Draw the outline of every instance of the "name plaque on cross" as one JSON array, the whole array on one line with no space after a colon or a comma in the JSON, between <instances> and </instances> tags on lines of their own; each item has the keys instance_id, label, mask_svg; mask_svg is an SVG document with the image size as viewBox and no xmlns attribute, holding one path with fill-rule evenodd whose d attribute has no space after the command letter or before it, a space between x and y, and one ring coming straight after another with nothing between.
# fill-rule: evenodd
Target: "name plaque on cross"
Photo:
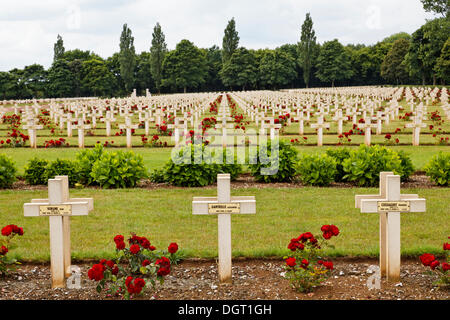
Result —
<instances>
[{"instance_id":1,"label":"name plaque on cross","mask_svg":"<svg viewBox=\"0 0 450 320\"><path fill-rule=\"evenodd\" d=\"M410 202L408 201L380 201L377 203L378 207L378 212L402 212L400 213L410 212Z\"/></svg>"},{"instance_id":2,"label":"name plaque on cross","mask_svg":"<svg viewBox=\"0 0 450 320\"><path fill-rule=\"evenodd\" d=\"M208 204L208 213L211 214L239 214L240 212L240 203L211 203L213 204Z\"/></svg>"},{"instance_id":3,"label":"name plaque on cross","mask_svg":"<svg viewBox=\"0 0 450 320\"><path fill-rule=\"evenodd\" d=\"M54 206L42 205L40 206L39 207L39 216L71 216L72 214L72 206L70 205L60 205Z\"/></svg>"}]
</instances>

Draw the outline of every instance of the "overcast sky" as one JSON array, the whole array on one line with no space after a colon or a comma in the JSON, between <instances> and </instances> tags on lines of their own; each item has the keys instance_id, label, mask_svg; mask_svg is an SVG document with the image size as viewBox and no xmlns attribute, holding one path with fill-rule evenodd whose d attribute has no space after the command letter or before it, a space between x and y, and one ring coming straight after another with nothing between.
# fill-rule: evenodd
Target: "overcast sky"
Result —
<instances>
[{"instance_id":1,"label":"overcast sky","mask_svg":"<svg viewBox=\"0 0 450 320\"><path fill-rule=\"evenodd\" d=\"M431 14L425 13L420 0L257 0L127 0L0 0L0 70L6 71L16 67L20 68L35 63L42 64L46 68L50 67L53 57L53 47L58 33L62 36L66 50L75 49L90 50L106 58L119 50L119 40L123 24L127 22L135 39L136 52L149 51L153 28L157 21L161 24L169 49L173 49L178 42L183 39L191 40L199 47L221 46L223 34L227 21L234 17L240 38L240 45L249 48L274 48L283 44L299 42L300 29L307 12L311 13L317 38L320 43L337 38L344 44L351 43L373 44L394 33L402 31L412 33L428 19L433 18Z\"/></svg>"}]
</instances>

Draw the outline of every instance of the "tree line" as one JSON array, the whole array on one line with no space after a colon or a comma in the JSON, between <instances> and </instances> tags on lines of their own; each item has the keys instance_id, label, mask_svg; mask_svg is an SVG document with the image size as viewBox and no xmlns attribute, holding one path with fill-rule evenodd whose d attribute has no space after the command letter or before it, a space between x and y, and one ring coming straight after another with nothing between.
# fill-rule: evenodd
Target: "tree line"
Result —
<instances>
[{"instance_id":1,"label":"tree line","mask_svg":"<svg viewBox=\"0 0 450 320\"><path fill-rule=\"evenodd\" d=\"M137 54L134 45L134 38L129 27L125 23L120 38L119 51L105 59L93 52L76 49L66 51L62 37L58 34L54 49L54 60L48 71L42 65L36 64L0 73L0 99L27 99L32 98L97 96L101 97L128 96L134 88L142 96L147 88L154 93L164 93L231 90L276 89L327 86L348 86L394 84L445 84L450 82L450 23L447 0L421 0L426 10L443 16L428 21L412 34L402 32L394 34L373 45L353 44L343 45L336 39L321 44L317 42L312 19L308 12L301 27L299 42L295 44L286 44L274 49L248 49L239 45L239 38L234 17L229 21L225 29L221 48L216 45L209 48L200 48L188 40L181 40L173 50L168 50L160 23L154 27L150 49Z\"/></svg>"}]
</instances>

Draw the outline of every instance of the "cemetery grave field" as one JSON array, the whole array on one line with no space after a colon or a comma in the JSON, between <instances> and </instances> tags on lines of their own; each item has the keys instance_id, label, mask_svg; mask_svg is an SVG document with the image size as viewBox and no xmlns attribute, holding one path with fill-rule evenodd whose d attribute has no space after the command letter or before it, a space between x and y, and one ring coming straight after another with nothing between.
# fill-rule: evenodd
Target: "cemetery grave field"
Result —
<instances>
[{"instance_id":1,"label":"cemetery grave field","mask_svg":"<svg viewBox=\"0 0 450 320\"><path fill-rule=\"evenodd\" d=\"M117 234L128 238L134 233L148 238L157 249L165 249L168 243L178 243L181 262L173 266L164 286L150 294L157 299L449 299L448 291L435 290L431 284L437 275L422 275L423 267L417 258L427 252L443 258L442 242L448 238L449 187L438 185L423 172L436 155L449 153L450 117L448 88L400 87L347 88L162 95L116 99L0 101L0 154L12 158L17 168L18 181L0 192L0 227L14 222L25 230L24 236L7 256L25 263L1 281L0 299L98 299L105 297L86 276L101 259L113 259L120 250L111 245ZM230 184L229 172L218 172L215 184L200 188L174 186L141 178L133 188L114 185L115 176L102 173L100 164L112 172L118 154L132 153L135 163L127 169L141 168L135 158L142 157L142 165L148 172L165 168L174 148L187 145L195 141L205 146L217 146L251 151L256 136L282 140L300 155L323 155L328 150L348 149L355 152L365 146L386 146L385 153L405 151L415 169L408 181L400 183L400 176L391 172L389 165L380 171L380 185L376 187L358 187L356 183L332 181L327 187L309 186L298 181L261 183L252 174L250 165L244 164L239 177ZM313 231L330 225L339 227L339 235L333 241L334 248L323 247L323 254L335 261L328 279L311 293L296 293L283 275L291 253L287 246L299 233ZM370 269L387 250L380 248L383 214L380 208L367 207L375 197L396 205L406 198L408 209L401 214L401 279L387 282L382 269L382 290L370 291L366 283L373 273ZM81 151L97 149L98 144L103 145L104 157L91 164L90 173L94 178L94 166L98 173L95 178L109 180L106 185L95 180L94 186L72 181L69 197L69 179L66 173L48 177L48 184L29 185L24 178L26 165L35 158L53 161L60 159L75 160ZM71 262L82 269L82 291L64 289ZM397 182L394 196L381 188L382 176L389 176ZM152 271L153 264L147 263L136 270L144 275ZM389 261L395 261L397 251L391 248ZM358 195L372 195L358 204ZM35 288L25 293L25 287ZM392 222L388 228L392 234Z\"/></svg>"}]
</instances>

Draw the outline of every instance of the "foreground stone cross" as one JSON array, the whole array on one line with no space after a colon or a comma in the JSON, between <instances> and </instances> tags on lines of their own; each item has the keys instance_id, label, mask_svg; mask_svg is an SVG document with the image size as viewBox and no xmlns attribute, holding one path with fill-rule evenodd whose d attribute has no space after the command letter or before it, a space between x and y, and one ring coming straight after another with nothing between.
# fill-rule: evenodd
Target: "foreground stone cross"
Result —
<instances>
[{"instance_id":1,"label":"foreground stone cross","mask_svg":"<svg viewBox=\"0 0 450 320\"><path fill-rule=\"evenodd\" d=\"M76 216L87 215L93 208L93 198L69 198L69 185L67 176L56 176L55 179L48 179L48 199L34 199L29 203L24 203L24 217L38 217L40 216L49 217L50 233L50 253L52 281L52 288L61 288L65 286L65 278L71 276L70 223L70 216Z\"/></svg>"},{"instance_id":2,"label":"foreground stone cross","mask_svg":"<svg viewBox=\"0 0 450 320\"><path fill-rule=\"evenodd\" d=\"M219 279L221 283L231 282L232 278L232 260L231 237L231 214L256 214L256 201L254 196L242 196L230 197L230 174L218 174L217 179L217 197L194 197L192 203L192 210L194 215L205 215L218 214L218 241L219 271Z\"/></svg>"},{"instance_id":3,"label":"foreground stone cross","mask_svg":"<svg viewBox=\"0 0 450 320\"><path fill-rule=\"evenodd\" d=\"M379 259L380 263L380 271L382 276L387 275L388 281L400 281L400 275L401 252L400 247L400 214L408 212L426 212L426 199L421 199L415 194L401 194L400 189L400 176L396 175L392 172L380 172L380 191L379 195L355 195L355 206L360 209L362 213L379 213L380 217L380 255Z\"/></svg>"}]
</instances>

